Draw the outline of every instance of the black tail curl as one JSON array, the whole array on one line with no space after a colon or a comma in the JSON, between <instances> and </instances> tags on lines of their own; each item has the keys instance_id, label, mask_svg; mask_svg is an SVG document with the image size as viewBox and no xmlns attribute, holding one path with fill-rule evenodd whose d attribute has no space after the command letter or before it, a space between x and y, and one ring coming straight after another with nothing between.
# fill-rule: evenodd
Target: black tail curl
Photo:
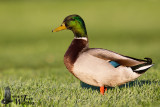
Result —
<instances>
[{"instance_id":1,"label":"black tail curl","mask_svg":"<svg viewBox=\"0 0 160 107\"><path fill-rule=\"evenodd\" d=\"M149 58L145 57L147 58L143 58L146 59L148 65L152 64L152 60L153 59Z\"/></svg>"},{"instance_id":2,"label":"black tail curl","mask_svg":"<svg viewBox=\"0 0 160 107\"><path fill-rule=\"evenodd\" d=\"M148 68L141 70L136 70L144 66L151 65L153 66L152 61L152 59L150 58L143 58L146 59L145 63L134 66L133 66L130 68L134 71L132 72L135 72L139 74L145 73L151 66Z\"/></svg>"}]
</instances>

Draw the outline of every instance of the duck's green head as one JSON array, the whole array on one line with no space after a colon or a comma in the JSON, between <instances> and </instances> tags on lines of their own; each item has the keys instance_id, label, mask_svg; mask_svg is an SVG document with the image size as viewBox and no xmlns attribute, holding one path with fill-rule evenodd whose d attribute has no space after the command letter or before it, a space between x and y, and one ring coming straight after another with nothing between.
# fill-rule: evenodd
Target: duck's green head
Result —
<instances>
[{"instance_id":1,"label":"duck's green head","mask_svg":"<svg viewBox=\"0 0 160 107\"><path fill-rule=\"evenodd\" d=\"M66 29L72 30L76 38L77 37L87 37L87 33L84 21L83 20L79 15L70 15L66 17L63 22L61 26L51 31L54 32L60 31Z\"/></svg>"}]
</instances>

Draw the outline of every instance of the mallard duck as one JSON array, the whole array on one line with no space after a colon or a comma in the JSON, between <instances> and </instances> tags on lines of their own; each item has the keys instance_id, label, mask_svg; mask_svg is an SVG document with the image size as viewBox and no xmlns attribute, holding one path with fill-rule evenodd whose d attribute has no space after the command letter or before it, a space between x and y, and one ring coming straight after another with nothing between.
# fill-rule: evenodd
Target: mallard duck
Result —
<instances>
[{"instance_id":1,"label":"mallard duck","mask_svg":"<svg viewBox=\"0 0 160 107\"><path fill-rule=\"evenodd\" d=\"M66 67L69 71L71 73L77 78L83 82L93 86L97 86L100 87L100 92L103 96L105 94L104 93L107 89L107 87L113 87L121 85L126 83L127 82L135 80L137 78L147 71L149 68L153 66L151 58L144 58L144 60L126 56L119 54L109 50L98 48L89 48L88 37L84 21L83 20L79 15L68 15L64 20L60 27L59 27L51 31L54 32L60 31L66 29L71 30L74 34L74 38L64 56L64 63Z\"/></svg>"}]
</instances>

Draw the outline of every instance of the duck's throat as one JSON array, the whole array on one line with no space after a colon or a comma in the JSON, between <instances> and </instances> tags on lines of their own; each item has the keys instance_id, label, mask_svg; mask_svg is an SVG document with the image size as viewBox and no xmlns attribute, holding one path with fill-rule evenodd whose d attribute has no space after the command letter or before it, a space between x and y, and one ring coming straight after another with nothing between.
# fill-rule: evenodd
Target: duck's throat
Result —
<instances>
[{"instance_id":1,"label":"duck's throat","mask_svg":"<svg viewBox=\"0 0 160 107\"><path fill-rule=\"evenodd\" d=\"M88 37L86 33L82 32L73 32L75 37L79 38L80 37Z\"/></svg>"},{"instance_id":2,"label":"duck's throat","mask_svg":"<svg viewBox=\"0 0 160 107\"><path fill-rule=\"evenodd\" d=\"M72 30L74 34L74 36L78 38L79 37L88 37L87 34L87 32L85 28L74 28L76 29L72 29Z\"/></svg>"},{"instance_id":3,"label":"duck's throat","mask_svg":"<svg viewBox=\"0 0 160 107\"><path fill-rule=\"evenodd\" d=\"M87 49L88 49L88 41L86 37L81 37L81 40L79 36L79 38L75 37L68 49L64 56L64 63L69 71L71 72L72 70L73 65L77 59L80 54Z\"/></svg>"}]
</instances>

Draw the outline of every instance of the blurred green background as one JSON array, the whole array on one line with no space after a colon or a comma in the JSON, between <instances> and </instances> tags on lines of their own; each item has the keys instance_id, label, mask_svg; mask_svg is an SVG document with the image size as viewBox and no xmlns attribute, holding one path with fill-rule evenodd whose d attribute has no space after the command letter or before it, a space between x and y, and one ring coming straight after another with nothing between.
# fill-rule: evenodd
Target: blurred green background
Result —
<instances>
[{"instance_id":1,"label":"blurred green background","mask_svg":"<svg viewBox=\"0 0 160 107\"><path fill-rule=\"evenodd\" d=\"M81 16L85 21L89 37L90 43L90 47L105 48L126 55L141 58L147 57L151 57L156 64L159 60L160 50L160 8L159 3L153 0L143 1L112 1L107 1L58 1L1 1L0 4L0 69L6 69L14 67L19 67L17 68L26 67L31 67L35 68L44 67L63 67L63 56L73 38L73 35L71 31L66 31L55 33L51 33L52 29L58 27L66 16L72 14L77 14Z\"/></svg>"},{"instance_id":2,"label":"blurred green background","mask_svg":"<svg viewBox=\"0 0 160 107\"><path fill-rule=\"evenodd\" d=\"M157 70L157 73L149 72L154 75L150 77L146 73L144 79L150 79L159 80L158 74L160 62L160 2L157 0L120 0L122 1L117 0L111 1L113 0L101 0L97 1L93 0L86 1L84 0L80 1L64 0L57 1L53 0L38 1L38 0L29 1L25 0L20 1L14 1L10 0L8 1L2 0L0 3L0 82L2 87L10 85L15 93L20 79L20 83L23 83L23 86L28 87L30 86L25 86L27 83L30 84L32 80L37 79L34 83L37 83L39 79L43 79L40 81L49 81L45 79L47 78L55 80L50 83L50 85L57 85L56 83L64 85L74 81L79 87L79 81L72 76L66 69L63 63L63 58L64 54L71 42L73 38L73 33L68 30L55 33L50 32L60 25L65 17L72 14L77 14L81 16L84 20L86 25L90 43L90 47L97 48L102 48L111 50L121 54L134 57L143 59L144 57L148 57L152 58L155 65L152 69ZM21 92L29 94L35 90L30 91L23 91ZM11 79L13 83L6 82ZM52 87L48 85L44 87ZM41 97L45 102L45 98Z\"/></svg>"}]
</instances>

